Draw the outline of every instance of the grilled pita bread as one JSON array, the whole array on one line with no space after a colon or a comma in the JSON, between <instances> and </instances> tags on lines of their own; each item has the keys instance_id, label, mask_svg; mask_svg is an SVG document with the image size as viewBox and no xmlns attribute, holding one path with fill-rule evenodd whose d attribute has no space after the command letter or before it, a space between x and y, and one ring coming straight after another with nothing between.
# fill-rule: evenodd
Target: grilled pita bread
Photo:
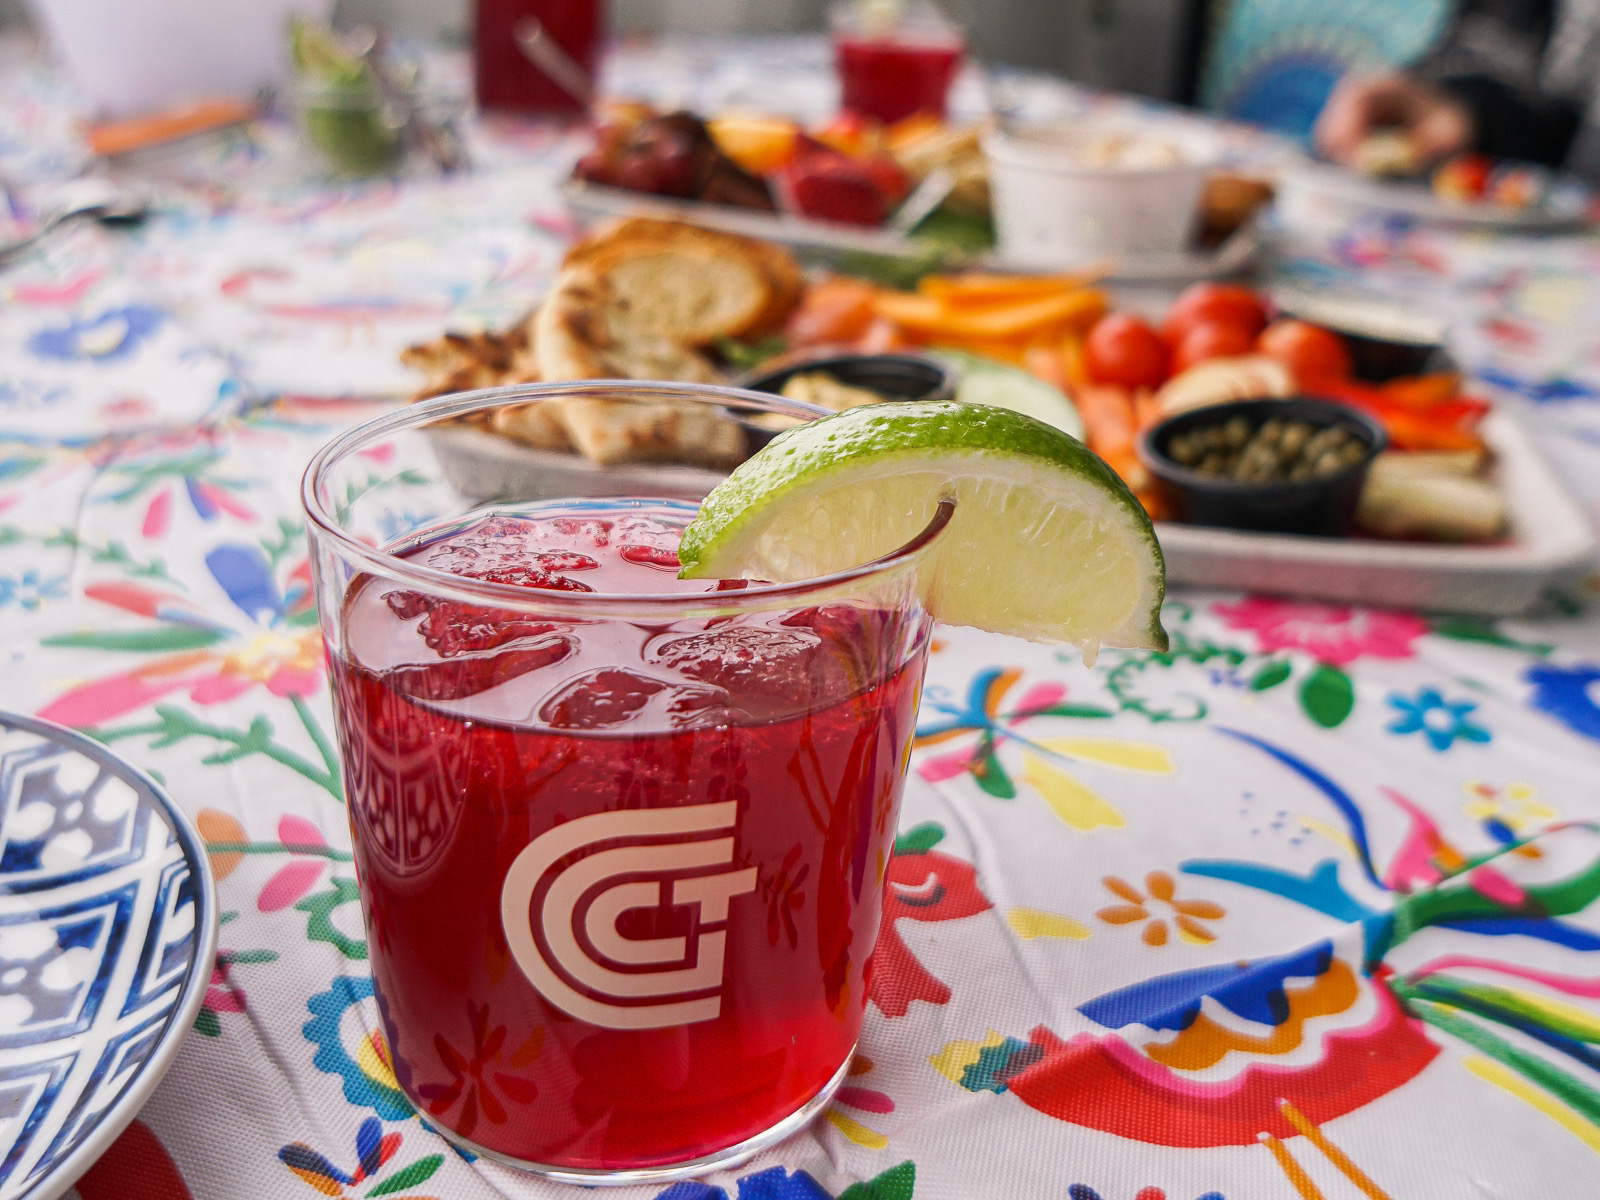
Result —
<instances>
[{"instance_id":1,"label":"grilled pita bread","mask_svg":"<svg viewBox=\"0 0 1600 1200\"><path fill-rule=\"evenodd\" d=\"M670 221L631 217L584 238L572 247L548 297L534 314L503 334L449 335L404 351L402 361L429 376L416 399L481 387L520 382L616 379L717 383L718 371L702 349L724 338L753 338L779 329L798 303L804 280L794 259L780 247ZM493 431L539 449L577 449L597 464L662 460L717 465L736 463L746 452L744 431L734 420L701 405L585 398L553 404L507 405L488 418Z\"/></svg>"},{"instance_id":2,"label":"grilled pita bread","mask_svg":"<svg viewBox=\"0 0 1600 1200\"><path fill-rule=\"evenodd\" d=\"M584 456L601 465L651 461L731 467L748 455L745 435L738 423L703 404L685 402L588 399L563 400L559 415L572 442Z\"/></svg>"},{"instance_id":3,"label":"grilled pita bread","mask_svg":"<svg viewBox=\"0 0 1600 1200\"><path fill-rule=\"evenodd\" d=\"M638 309L618 294L618 289L585 265L563 268L535 321L536 358L540 377L548 381L614 378L714 382L718 376L710 361L688 345L638 321Z\"/></svg>"}]
</instances>

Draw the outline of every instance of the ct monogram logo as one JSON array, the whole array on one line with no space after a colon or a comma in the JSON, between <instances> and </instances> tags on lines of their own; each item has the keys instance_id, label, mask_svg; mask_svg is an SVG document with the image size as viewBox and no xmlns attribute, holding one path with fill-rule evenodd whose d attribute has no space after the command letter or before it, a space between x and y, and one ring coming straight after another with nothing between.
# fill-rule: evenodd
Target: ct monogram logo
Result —
<instances>
[{"instance_id":1,"label":"ct monogram logo","mask_svg":"<svg viewBox=\"0 0 1600 1200\"><path fill-rule=\"evenodd\" d=\"M732 863L737 804L731 802L667 809L621 811L583 816L545 832L523 849L507 872L501 895L502 923L514 960L541 995L568 1014L598 1026L616 1029L651 1029L714 1019L720 1011L729 900L755 890L756 868L688 876L682 873ZM616 922L625 911L664 905L698 905L693 954L687 937L632 939L620 935ZM651 838L659 841L594 851L563 869L549 881L537 910L529 913L535 894L556 863L574 851L623 838ZM577 939L578 903L598 885L620 877L632 877L598 891L580 916L588 941L605 959L637 969L621 970L597 961ZM692 835L727 829L728 837L690 842ZM556 969L596 994L587 996L568 983ZM688 1000L683 997L713 989L719 993ZM534 932L535 923L543 936L543 950ZM642 1001L649 1003L610 1003L615 999ZM661 969L663 964L692 964Z\"/></svg>"}]
</instances>

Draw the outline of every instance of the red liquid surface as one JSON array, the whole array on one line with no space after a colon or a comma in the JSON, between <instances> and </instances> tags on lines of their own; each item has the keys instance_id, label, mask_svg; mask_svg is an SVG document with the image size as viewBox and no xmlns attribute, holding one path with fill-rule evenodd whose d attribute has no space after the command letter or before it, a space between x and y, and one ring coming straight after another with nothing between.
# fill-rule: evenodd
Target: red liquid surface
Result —
<instances>
[{"instance_id":1,"label":"red liquid surface","mask_svg":"<svg viewBox=\"0 0 1600 1200\"><path fill-rule=\"evenodd\" d=\"M344 651L332 664L356 858L378 999L398 1081L431 1119L478 1145L524 1161L578 1169L620 1169L700 1158L764 1132L813 1098L845 1061L858 1035L928 633L923 615L846 605L661 624L548 620L430 599L369 577L353 584L344 610ZM645 593L730 587L675 579L675 545L691 510L664 505L637 510L495 517L408 552L436 568L535 587ZM714 867L621 868L558 903L553 897L607 851L730 839L732 847ZM555 858L503 920L507 875L573 822L605 812L623 814L606 836ZM710 999L712 1015L655 1028L618 1028L573 1014L573 996L617 1010ZM695 967L722 931L722 974L697 990L658 997L623 996L639 975ZM664 809L727 813L728 827L664 839L641 830ZM585 984L550 940L564 921L583 957L629 977L623 989ZM520 923L535 951L570 993L535 986L507 933ZM682 953L644 966L613 958L647 939L682 939ZM724 884L725 904L673 902L672 890L697 877ZM623 911L604 907L615 885L640 884L652 899Z\"/></svg>"},{"instance_id":2,"label":"red liquid surface","mask_svg":"<svg viewBox=\"0 0 1600 1200\"><path fill-rule=\"evenodd\" d=\"M948 93L963 54L960 41L869 39L839 35L834 40L837 69L842 87L841 107L888 124L918 113L930 113L944 119Z\"/></svg>"},{"instance_id":3,"label":"red liquid surface","mask_svg":"<svg viewBox=\"0 0 1600 1200\"><path fill-rule=\"evenodd\" d=\"M547 35L593 80L598 66L602 29L601 0L477 0L474 40L476 93L481 108L526 112L579 113L586 105L549 78L527 58L512 33L518 21L530 16L537 18Z\"/></svg>"}]
</instances>

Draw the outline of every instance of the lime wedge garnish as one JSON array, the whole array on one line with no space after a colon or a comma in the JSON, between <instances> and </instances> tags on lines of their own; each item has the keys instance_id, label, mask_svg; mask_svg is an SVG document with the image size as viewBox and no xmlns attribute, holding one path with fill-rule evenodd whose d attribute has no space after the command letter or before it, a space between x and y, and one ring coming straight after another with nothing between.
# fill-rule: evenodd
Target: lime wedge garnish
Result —
<instances>
[{"instance_id":1,"label":"lime wedge garnish","mask_svg":"<svg viewBox=\"0 0 1600 1200\"><path fill-rule=\"evenodd\" d=\"M871 561L904 545L928 525L943 497L956 499L954 518L924 554L918 568L918 591L935 618L1039 641L1079 645L1090 656L1099 645L1166 649L1167 638L1158 618L1166 580L1161 552L1146 512L1114 472L1083 445L1054 427L1007 409L956 402L899 402L856 407L788 430L740 466L706 498L678 548L685 578L750 578L782 583L812 578Z\"/></svg>"}]
</instances>

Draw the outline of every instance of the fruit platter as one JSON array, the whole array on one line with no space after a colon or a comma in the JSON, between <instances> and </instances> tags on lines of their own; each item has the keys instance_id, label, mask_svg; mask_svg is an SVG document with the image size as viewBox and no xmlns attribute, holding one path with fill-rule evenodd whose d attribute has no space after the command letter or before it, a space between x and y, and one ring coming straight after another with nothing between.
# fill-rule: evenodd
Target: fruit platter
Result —
<instances>
[{"instance_id":1,"label":"fruit platter","mask_svg":"<svg viewBox=\"0 0 1600 1200\"><path fill-rule=\"evenodd\" d=\"M578 159L562 197L579 228L589 230L627 215L656 216L779 243L812 260L861 271L876 260L906 263L901 275L929 265L991 262L1006 269L1022 270L996 251L989 167L982 145L985 123L957 124L923 112L886 126L848 111L812 128L784 116L736 112L707 118L685 111L663 113L642 104L618 102L603 107L593 149ZM1254 218L1273 195L1269 184L1220 170L1210 177L1189 220L1187 246L1178 253L1106 255L1109 274L1124 279L1192 279L1235 271L1247 264L1258 248Z\"/></svg>"}]
</instances>

